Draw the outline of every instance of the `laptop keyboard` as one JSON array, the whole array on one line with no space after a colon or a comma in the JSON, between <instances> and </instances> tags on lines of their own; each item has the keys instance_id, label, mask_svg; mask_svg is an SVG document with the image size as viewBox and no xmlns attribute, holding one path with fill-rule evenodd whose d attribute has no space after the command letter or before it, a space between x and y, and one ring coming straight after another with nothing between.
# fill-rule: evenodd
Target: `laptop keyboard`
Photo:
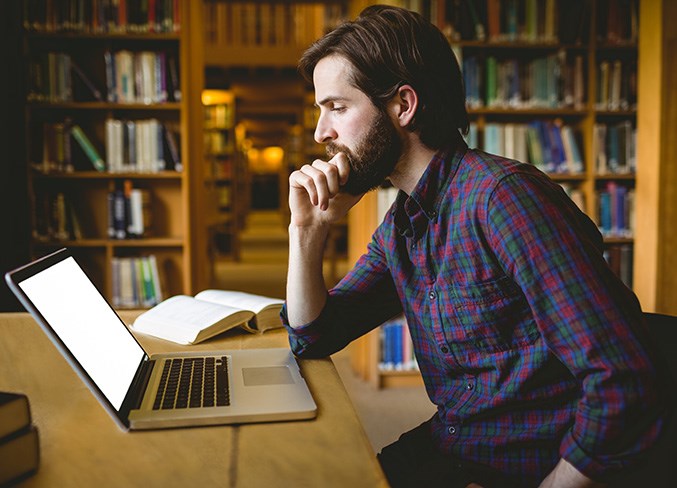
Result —
<instances>
[{"instance_id":1,"label":"laptop keyboard","mask_svg":"<svg viewBox=\"0 0 677 488\"><path fill-rule=\"evenodd\" d=\"M197 357L166 359L158 388L153 407L154 410L223 406L230 405L227 356L219 357Z\"/></svg>"}]
</instances>

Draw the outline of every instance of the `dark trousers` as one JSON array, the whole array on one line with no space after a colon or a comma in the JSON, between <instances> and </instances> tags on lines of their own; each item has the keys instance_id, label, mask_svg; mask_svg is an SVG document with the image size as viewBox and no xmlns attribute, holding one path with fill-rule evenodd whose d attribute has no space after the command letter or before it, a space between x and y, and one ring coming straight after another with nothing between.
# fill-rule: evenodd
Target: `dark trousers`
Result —
<instances>
[{"instance_id":1,"label":"dark trousers","mask_svg":"<svg viewBox=\"0 0 677 488\"><path fill-rule=\"evenodd\" d=\"M505 475L487 466L460 460L438 451L432 440L429 420L414 429L401 435L398 441L383 448L377 457L386 476L392 488L424 487L429 488L464 488L472 482L479 484L484 488L509 488L517 485Z\"/></svg>"}]
</instances>

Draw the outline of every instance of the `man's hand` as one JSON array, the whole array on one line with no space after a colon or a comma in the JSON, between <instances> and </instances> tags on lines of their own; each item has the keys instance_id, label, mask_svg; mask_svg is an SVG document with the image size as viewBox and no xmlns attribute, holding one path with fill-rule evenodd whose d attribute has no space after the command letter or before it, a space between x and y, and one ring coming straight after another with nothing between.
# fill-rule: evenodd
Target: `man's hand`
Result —
<instances>
[{"instance_id":1,"label":"man's hand","mask_svg":"<svg viewBox=\"0 0 677 488\"><path fill-rule=\"evenodd\" d=\"M347 180L350 171L350 167L347 157L342 153L338 153L328 161L316 160L310 165L306 165L291 174L289 180L289 205L291 212L291 224L297 226L327 225L342 219L353 206L361 199L362 195L354 196L340 192L340 188Z\"/></svg>"},{"instance_id":2,"label":"man's hand","mask_svg":"<svg viewBox=\"0 0 677 488\"><path fill-rule=\"evenodd\" d=\"M544 480L538 488L602 488L607 485L598 483L585 476L566 460L562 458L553 470Z\"/></svg>"}]
</instances>

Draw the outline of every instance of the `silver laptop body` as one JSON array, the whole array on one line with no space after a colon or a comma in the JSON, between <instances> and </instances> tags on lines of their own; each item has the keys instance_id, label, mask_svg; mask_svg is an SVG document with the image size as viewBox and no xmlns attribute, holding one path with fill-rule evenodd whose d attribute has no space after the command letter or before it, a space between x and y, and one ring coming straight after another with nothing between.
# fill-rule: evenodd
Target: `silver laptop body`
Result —
<instances>
[{"instance_id":1,"label":"silver laptop body","mask_svg":"<svg viewBox=\"0 0 677 488\"><path fill-rule=\"evenodd\" d=\"M62 354L121 428L126 430L308 419L316 417L317 408L289 348L183 352L148 355L66 248L62 249L4 275L6 282L24 306L32 315Z\"/></svg>"}]
</instances>

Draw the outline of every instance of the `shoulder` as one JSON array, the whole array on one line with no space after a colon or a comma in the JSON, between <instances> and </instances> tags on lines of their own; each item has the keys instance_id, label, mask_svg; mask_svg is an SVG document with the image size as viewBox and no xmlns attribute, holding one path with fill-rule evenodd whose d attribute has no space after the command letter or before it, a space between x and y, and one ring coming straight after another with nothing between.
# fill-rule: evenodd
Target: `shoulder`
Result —
<instances>
[{"instance_id":1,"label":"shoulder","mask_svg":"<svg viewBox=\"0 0 677 488\"><path fill-rule=\"evenodd\" d=\"M566 206L566 194L562 187L533 165L476 150L469 149L465 154L460 164L452 186L451 198L463 201L465 205L473 207L475 211L487 217L491 210L500 207L528 206L555 203L559 206Z\"/></svg>"},{"instance_id":2,"label":"shoulder","mask_svg":"<svg viewBox=\"0 0 677 488\"><path fill-rule=\"evenodd\" d=\"M517 176L521 176L548 179L548 177L534 166L530 164L488 153L475 149L468 149L465 154L461 162L459 169L459 176L467 178L471 178L482 181L487 185L495 185L507 178Z\"/></svg>"}]
</instances>

